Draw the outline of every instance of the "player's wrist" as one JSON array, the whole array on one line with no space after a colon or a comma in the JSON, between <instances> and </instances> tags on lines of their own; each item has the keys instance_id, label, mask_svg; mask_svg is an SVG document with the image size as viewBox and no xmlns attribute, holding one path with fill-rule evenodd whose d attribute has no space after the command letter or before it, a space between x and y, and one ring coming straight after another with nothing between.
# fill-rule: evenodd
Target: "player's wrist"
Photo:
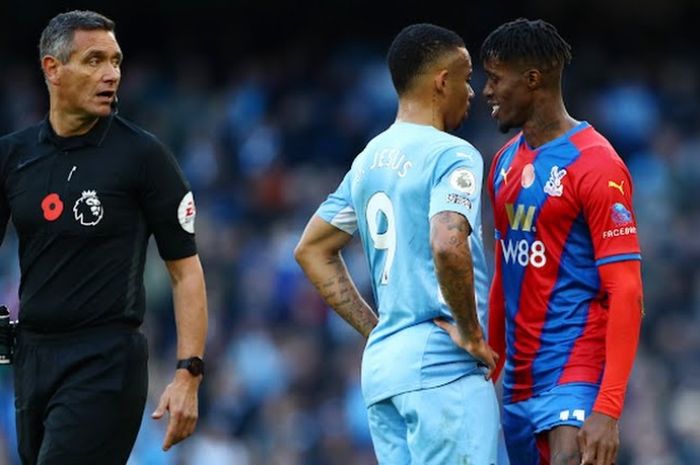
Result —
<instances>
[{"instance_id":1,"label":"player's wrist","mask_svg":"<svg viewBox=\"0 0 700 465\"><path fill-rule=\"evenodd\" d=\"M472 345L479 344L484 340L484 335L481 329L478 325L473 328L459 328L460 335L465 343Z\"/></svg>"},{"instance_id":2,"label":"player's wrist","mask_svg":"<svg viewBox=\"0 0 700 465\"><path fill-rule=\"evenodd\" d=\"M614 409L607 408L603 406L594 405L592 411L592 415L595 414L607 417L613 421L617 422L622 412L619 412Z\"/></svg>"}]
</instances>

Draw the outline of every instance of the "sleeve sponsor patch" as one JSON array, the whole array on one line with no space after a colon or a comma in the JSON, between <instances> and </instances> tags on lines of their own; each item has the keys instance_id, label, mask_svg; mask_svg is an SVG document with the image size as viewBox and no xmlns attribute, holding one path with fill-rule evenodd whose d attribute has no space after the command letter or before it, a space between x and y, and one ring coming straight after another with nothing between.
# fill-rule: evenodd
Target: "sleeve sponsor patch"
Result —
<instances>
[{"instance_id":1,"label":"sleeve sponsor patch","mask_svg":"<svg viewBox=\"0 0 700 465\"><path fill-rule=\"evenodd\" d=\"M473 195L476 190L476 180L474 174L466 168L456 168L450 175L449 181L452 188L468 195Z\"/></svg>"},{"instance_id":2,"label":"sleeve sponsor patch","mask_svg":"<svg viewBox=\"0 0 700 465\"><path fill-rule=\"evenodd\" d=\"M190 191L183 196L178 208L178 220L183 230L194 235L196 210L192 192Z\"/></svg>"},{"instance_id":3,"label":"sleeve sponsor patch","mask_svg":"<svg viewBox=\"0 0 700 465\"><path fill-rule=\"evenodd\" d=\"M617 225L624 225L630 223L632 220L632 216L629 210L621 203L614 203L611 208L611 218L613 222Z\"/></svg>"},{"instance_id":4,"label":"sleeve sponsor patch","mask_svg":"<svg viewBox=\"0 0 700 465\"><path fill-rule=\"evenodd\" d=\"M616 202L611 207L611 219L615 226L616 227L603 231L602 235L603 239L608 239L612 238L637 234L637 229L633 222L633 218L631 212L622 203Z\"/></svg>"},{"instance_id":5,"label":"sleeve sponsor patch","mask_svg":"<svg viewBox=\"0 0 700 465\"><path fill-rule=\"evenodd\" d=\"M464 207L468 209L472 209L472 203L470 199L462 195L457 194L453 193L449 193L447 196L447 202L459 205Z\"/></svg>"}]
</instances>

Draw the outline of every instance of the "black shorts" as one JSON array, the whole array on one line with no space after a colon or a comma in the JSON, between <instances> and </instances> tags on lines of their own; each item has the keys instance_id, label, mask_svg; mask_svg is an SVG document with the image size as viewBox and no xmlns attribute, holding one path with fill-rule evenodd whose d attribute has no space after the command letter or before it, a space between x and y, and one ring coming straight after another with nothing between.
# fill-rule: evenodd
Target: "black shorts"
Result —
<instances>
[{"instance_id":1,"label":"black shorts","mask_svg":"<svg viewBox=\"0 0 700 465\"><path fill-rule=\"evenodd\" d=\"M14 361L15 401L19 453L24 465L123 465L127 462L140 426L146 401L148 380L147 366L148 352L145 337L137 330L124 327L99 327L69 334L53 335L38 335L19 330Z\"/></svg>"}]
</instances>

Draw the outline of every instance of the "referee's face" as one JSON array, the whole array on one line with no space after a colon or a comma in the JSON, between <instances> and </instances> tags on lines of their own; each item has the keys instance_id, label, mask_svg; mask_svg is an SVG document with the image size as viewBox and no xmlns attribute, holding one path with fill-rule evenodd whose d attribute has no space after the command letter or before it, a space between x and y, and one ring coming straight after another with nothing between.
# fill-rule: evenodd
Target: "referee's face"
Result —
<instances>
[{"instance_id":1,"label":"referee's face","mask_svg":"<svg viewBox=\"0 0 700 465\"><path fill-rule=\"evenodd\" d=\"M66 63L60 65L58 85L56 87L58 110L80 117L88 118L106 116L110 114L116 95L121 76L120 69L122 54L113 32L102 30L76 30L73 39L73 49L69 59Z\"/></svg>"}]
</instances>

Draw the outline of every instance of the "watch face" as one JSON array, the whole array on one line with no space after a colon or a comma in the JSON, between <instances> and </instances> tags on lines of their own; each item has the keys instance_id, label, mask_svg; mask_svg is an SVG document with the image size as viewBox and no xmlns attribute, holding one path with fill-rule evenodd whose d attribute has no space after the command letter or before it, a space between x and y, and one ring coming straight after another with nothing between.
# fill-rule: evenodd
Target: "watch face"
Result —
<instances>
[{"instance_id":1,"label":"watch face","mask_svg":"<svg viewBox=\"0 0 700 465\"><path fill-rule=\"evenodd\" d=\"M198 358L192 358L188 367L188 370L192 375L197 376L202 375L204 370L204 363L202 359Z\"/></svg>"},{"instance_id":2,"label":"watch face","mask_svg":"<svg viewBox=\"0 0 700 465\"><path fill-rule=\"evenodd\" d=\"M189 373L194 376L198 376L203 375L204 367L204 363L202 359L198 357L191 357L191 358L178 361L177 366L178 369L187 369Z\"/></svg>"}]
</instances>

